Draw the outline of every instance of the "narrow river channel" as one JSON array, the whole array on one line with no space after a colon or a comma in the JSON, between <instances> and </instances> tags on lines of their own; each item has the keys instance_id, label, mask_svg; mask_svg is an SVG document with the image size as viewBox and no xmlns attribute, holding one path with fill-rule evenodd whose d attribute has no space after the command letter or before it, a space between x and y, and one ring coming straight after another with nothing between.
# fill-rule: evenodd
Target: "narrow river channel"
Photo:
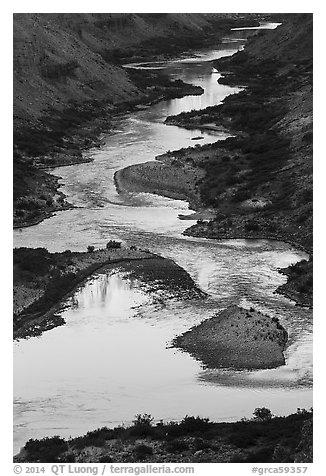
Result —
<instances>
[{"instance_id":1,"label":"narrow river channel","mask_svg":"<svg viewBox=\"0 0 326 476\"><path fill-rule=\"evenodd\" d=\"M264 240L233 240L217 241L182 236L182 232L194 222L179 220L178 214L191 214L186 202L143 193L117 193L113 179L114 172L129 165L151 160L160 153L197 144L192 138L203 136L200 144L209 143L227 137L221 133L203 133L165 125L163 121L167 115L217 104L230 94L238 93L239 89L217 84L219 74L213 70L210 60L232 54L244 45L244 32L236 31L222 44L188 58L146 66L164 69L169 75L203 87L206 92L201 96L193 96L161 102L146 109L117 118L112 132L104 136L102 147L86 152L94 158L94 162L55 169L54 173L62 178L62 189L77 208L59 213L35 226L14 231L14 246L45 247L52 251L85 250L89 243L102 248L109 239L116 239L126 244L147 248L173 260L183 267L209 296L207 300L200 302L169 300L160 305L152 302L140 283L118 268L95 275L68 300L63 315L67 324L36 337L14 343L14 448L15 454L28 439L54 435L66 437L78 435L104 425L110 426L130 422L137 413L150 413L157 419L180 419L187 414L204 416L219 421L231 421L250 416L256 407L267 406L273 413L285 415L300 407L309 408L312 404L312 313L273 291L287 279L277 270L305 258L305 254L284 243ZM208 370L187 354L169 347L172 338L230 304L254 307L280 319L289 334L285 366L273 370L253 371Z\"/></svg>"}]
</instances>

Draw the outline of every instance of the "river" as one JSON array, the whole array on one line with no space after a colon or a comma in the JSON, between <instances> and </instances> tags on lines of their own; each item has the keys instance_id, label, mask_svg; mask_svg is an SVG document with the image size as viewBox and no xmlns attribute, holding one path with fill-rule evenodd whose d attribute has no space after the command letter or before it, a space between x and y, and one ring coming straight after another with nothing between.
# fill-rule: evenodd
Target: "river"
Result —
<instances>
[{"instance_id":1,"label":"river","mask_svg":"<svg viewBox=\"0 0 326 476\"><path fill-rule=\"evenodd\" d=\"M178 214L192 214L186 202L144 193L117 193L113 179L115 171L129 165L151 160L160 153L196 144L193 138L203 135L200 145L225 138L226 134L191 131L162 123L166 116L219 103L229 94L237 93L240 89L218 84L219 73L213 71L210 60L232 54L244 45L235 32L223 44L175 61L145 66L164 69L169 75L203 87L206 92L201 96L193 96L161 102L143 110L117 118L112 132L104 136L102 147L86 152L94 158L94 162L54 169L54 173L62 178L62 190L77 208L59 213L35 226L14 231L14 246L47 247L50 251L85 250L89 244L102 248L109 239L116 239L128 245L137 245L171 258L183 267L209 296L207 300L200 302L169 300L153 303L141 283L118 268L95 275L69 299L63 314L67 324L36 337L14 343L14 449L15 453L30 438L58 435L65 437L79 435L98 427L129 423L137 413L151 413L155 419L179 419L187 414L204 416L219 421L231 421L250 416L256 407L267 406L275 414L286 415L300 407L309 408L312 404L312 313L273 291L287 279L277 270L308 256L285 243L265 240L233 240L217 241L182 236L182 232L194 222L179 220ZM208 370L187 354L168 347L173 337L230 304L251 306L278 318L289 333L285 366L272 370L254 371Z\"/></svg>"}]
</instances>

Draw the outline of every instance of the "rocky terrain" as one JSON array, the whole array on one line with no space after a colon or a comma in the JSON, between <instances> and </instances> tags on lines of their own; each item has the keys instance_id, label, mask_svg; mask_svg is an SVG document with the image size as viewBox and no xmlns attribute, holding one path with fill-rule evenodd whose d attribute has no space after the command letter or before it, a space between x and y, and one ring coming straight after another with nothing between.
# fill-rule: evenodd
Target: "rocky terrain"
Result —
<instances>
[{"instance_id":1,"label":"rocky terrain","mask_svg":"<svg viewBox=\"0 0 326 476\"><path fill-rule=\"evenodd\" d=\"M200 220L185 233L210 238L272 238L290 242L312 254L312 15L288 15L282 26L271 32L264 32L248 42L246 49L230 58L220 60L214 65L224 72L221 82L246 86L242 93L229 97L219 106L170 118L166 122L188 127L229 130L235 136L221 142L167 153L154 165L150 163L138 171L126 169L115 176L118 186L129 187L131 182L152 192L186 198L198 209L213 209L214 219ZM112 116L131 109L137 105L195 92L192 86L124 70L120 63L165 57L217 38L233 25L248 24L248 18L238 15L142 14L14 14L14 224L19 227L36 223L58 210L70 207L58 187L58 180L47 172L50 167L75 163L84 159L82 151L99 143L100 133L109 129ZM234 423L214 423L202 418L187 417L180 423L153 424L150 415L138 415L132 428L98 429L84 436L66 441L59 437L29 441L15 460L33 462L157 462L312 462L312 420L310 412L303 411L284 417L273 418L267 409L260 409L253 420ZM146 251L112 246L105 250L95 250L90 247L86 253L50 253L45 249L18 249L14 251L14 338L21 338L39 334L65 322L57 313L61 301L97 269L121 262L132 272L146 278L153 289L157 286L157 269L161 273L158 279L182 294L187 288L193 298L201 294L176 265L157 266L158 257ZM231 363L236 368L262 368L284 364L283 350L287 335L279 323L254 311L232 310L206 321L178 338L176 343L210 366L220 367ZM282 271L290 278L279 290L302 305L312 305L312 258ZM251 16L253 23L259 17ZM223 348L227 344L229 353Z\"/></svg>"},{"instance_id":2,"label":"rocky terrain","mask_svg":"<svg viewBox=\"0 0 326 476\"><path fill-rule=\"evenodd\" d=\"M33 224L68 206L61 193L62 202L57 200L57 184L55 178L47 176L41 169L86 161L81 152L90 147L98 145L101 132L109 130L111 117L140 103L190 94L201 94L202 89L176 81L170 81L154 73L139 73L124 69L121 63L161 57L179 53L207 41L217 41L232 25L250 22L255 25L259 15L217 14L36 14L16 14L14 19L14 227Z\"/></svg>"},{"instance_id":3,"label":"rocky terrain","mask_svg":"<svg viewBox=\"0 0 326 476\"><path fill-rule=\"evenodd\" d=\"M210 319L205 320L200 324L174 339L173 346L185 350L197 359L201 360L208 368L222 368L251 369L272 368L286 364L283 353L287 340L287 333L276 318L272 318L252 309L247 310L236 306L231 306Z\"/></svg>"},{"instance_id":4,"label":"rocky terrain","mask_svg":"<svg viewBox=\"0 0 326 476\"><path fill-rule=\"evenodd\" d=\"M114 177L118 191L133 191L147 192L165 196L176 199L187 200L196 208L201 204L200 194L196 183L203 177L204 172L198 168L194 168L187 164L182 163L181 168L177 161L168 157L161 161L158 160L130 166L116 172Z\"/></svg>"},{"instance_id":5,"label":"rocky terrain","mask_svg":"<svg viewBox=\"0 0 326 476\"><path fill-rule=\"evenodd\" d=\"M166 123L193 128L212 127L230 131L235 136L215 144L169 152L166 156L182 169L190 166L204 171L204 177L192 186L199 188L201 205L215 209L215 219L207 221L200 220L184 233L191 235L212 238L272 238L289 242L312 254L312 55L312 14L292 15L274 31L263 32L249 40L244 50L228 58L222 58L214 63L218 70L224 72L220 82L227 84L246 86L241 93L227 97L222 104L199 111L194 111L167 118ZM312 261L289 271L291 283L282 287L281 291L291 296L301 303L312 299ZM303 293L307 297L302 301L299 296Z\"/></svg>"},{"instance_id":6,"label":"rocky terrain","mask_svg":"<svg viewBox=\"0 0 326 476\"><path fill-rule=\"evenodd\" d=\"M307 463L312 462L312 412L298 409L297 413L284 417L273 417L268 408L257 408L251 420L245 419L235 423L214 423L205 418L187 416L180 422L159 423L154 424L151 415L136 415L133 426L110 429L105 427L89 432L84 436L65 440L57 436L38 440L29 440L19 454L14 457L14 462L65 463L133 463L138 462L165 463L226 463L230 462L237 463Z\"/></svg>"}]
</instances>

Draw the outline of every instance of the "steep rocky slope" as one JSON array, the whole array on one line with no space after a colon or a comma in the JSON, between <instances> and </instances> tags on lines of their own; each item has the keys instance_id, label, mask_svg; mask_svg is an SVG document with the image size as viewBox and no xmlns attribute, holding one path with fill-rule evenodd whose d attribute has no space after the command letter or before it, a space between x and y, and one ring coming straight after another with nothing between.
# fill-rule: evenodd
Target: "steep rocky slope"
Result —
<instances>
[{"instance_id":1,"label":"steep rocky slope","mask_svg":"<svg viewBox=\"0 0 326 476\"><path fill-rule=\"evenodd\" d=\"M119 102L137 94L137 88L130 82L126 73L120 68L108 63L98 54L84 42L83 38L68 28L65 24L61 25L57 15L54 22L49 15L36 15L16 14L14 24L14 118L16 128L24 119L40 118L48 108L58 109L66 107L67 103L73 101L82 102L94 99L98 100L105 99L109 102Z\"/></svg>"},{"instance_id":2,"label":"steep rocky slope","mask_svg":"<svg viewBox=\"0 0 326 476\"><path fill-rule=\"evenodd\" d=\"M15 185L14 204L14 225L19 226L36 223L58 209L66 208L67 204L56 200L53 192L56 185L55 179L45 178L38 168L80 162L82 149L95 145L100 132L109 128L112 114L124 110L127 106L166 95L170 97L179 97L186 94L201 94L188 86L167 81L152 74L146 81L136 75L131 75L120 66L122 62L176 53L200 44L209 39L214 41L231 26L243 22L256 22L256 15L242 16L235 14L35 14L14 14L14 181ZM44 183L52 183L44 195ZM152 88L158 81L161 87Z\"/></svg>"},{"instance_id":3,"label":"steep rocky slope","mask_svg":"<svg viewBox=\"0 0 326 476\"><path fill-rule=\"evenodd\" d=\"M217 219L209 223L200 223L191 229L192 233L207 234L211 237L234 236L267 236L284 239L297 243L311 251L312 245L312 28L312 15L296 15L274 31L262 34L250 40L243 51L230 58L223 58L215 63L218 69L226 72L219 82L246 85L246 89L240 94L226 98L222 105L169 118L167 122L190 127L204 127L208 123L231 130L236 136L218 143L195 149L187 149L173 152L172 155L203 168L206 174L200 185L203 202L217 209Z\"/></svg>"},{"instance_id":4,"label":"steep rocky slope","mask_svg":"<svg viewBox=\"0 0 326 476\"><path fill-rule=\"evenodd\" d=\"M175 14L14 14L14 112L15 126L25 119L31 120L42 116L48 109L55 110L66 107L68 102L75 101L79 103L92 100L104 101L114 104L133 99L139 95L138 89L130 80L126 71L116 65L126 58L132 58L136 55L144 57L150 54L160 54L186 48L212 34L216 37L219 31L225 31L236 22L241 21L237 15Z\"/></svg>"}]
</instances>

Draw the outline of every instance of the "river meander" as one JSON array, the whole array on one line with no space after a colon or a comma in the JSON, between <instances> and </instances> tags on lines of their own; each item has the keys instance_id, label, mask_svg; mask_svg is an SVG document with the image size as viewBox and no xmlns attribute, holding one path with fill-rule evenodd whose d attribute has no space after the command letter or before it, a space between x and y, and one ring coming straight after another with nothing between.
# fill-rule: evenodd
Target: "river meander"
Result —
<instances>
[{"instance_id":1,"label":"river meander","mask_svg":"<svg viewBox=\"0 0 326 476\"><path fill-rule=\"evenodd\" d=\"M213 71L209 60L231 54L243 45L235 36L232 40L188 58L147 66L163 68L171 76L202 86L206 90L203 95L161 102L143 110L116 118L113 132L104 136L102 147L86 152L94 158L94 162L55 169L54 173L62 178L62 189L77 208L59 213L35 226L14 231L14 246L47 247L50 251L85 250L89 243L101 248L110 239L116 239L128 245L137 245L173 259L187 271L201 288L210 295L204 302L169 300L154 304L140 282L118 268L92 276L68 301L63 316L68 324L47 332L40 336L14 343L14 449L15 453L29 439L58 434L65 437L82 434L103 425L110 426L130 422L137 413L150 413L157 419L179 419L187 414L204 416L221 421L233 421L252 414L257 406L266 406L276 414L287 414L301 407L309 408L312 404L312 313L273 291L287 279L277 270L304 258L305 254L284 243L265 240L232 240L218 241L187 237L181 233L194 222L178 220L178 214L191 213L186 202L143 193L117 193L113 179L114 172L129 165L151 160L160 153L196 144L194 137L203 136L200 145L225 138L225 134L188 130L162 124L167 115L216 104L229 94L236 93L239 89L217 84L219 74ZM187 354L167 347L174 337L229 304L252 306L278 318L289 333L285 366L272 370L254 371L208 370Z\"/></svg>"}]
</instances>

